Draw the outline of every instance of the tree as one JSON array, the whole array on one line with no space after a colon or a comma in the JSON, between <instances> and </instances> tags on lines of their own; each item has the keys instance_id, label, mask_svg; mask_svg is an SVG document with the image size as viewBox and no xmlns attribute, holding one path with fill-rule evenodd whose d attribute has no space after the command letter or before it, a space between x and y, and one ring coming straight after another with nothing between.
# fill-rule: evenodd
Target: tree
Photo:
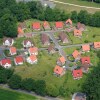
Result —
<instances>
[{"instance_id":1,"label":"tree","mask_svg":"<svg viewBox=\"0 0 100 100\"><path fill-rule=\"evenodd\" d=\"M49 96L56 97L59 95L59 89L55 86L53 84L49 84L46 89L46 92Z\"/></svg>"},{"instance_id":2,"label":"tree","mask_svg":"<svg viewBox=\"0 0 100 100\"><path fill-rule=\"evenodd\" d=\"M71 14L71 19L76 23L78 20L78 15L76 11L72 11Z\"/></svg>"},{"instance_id":3,"label":"tree","mask_svg":"<svg viewBox=\"0 0 100 100\"><path fill-rule=\"evenodd\" d=\"M10 9L14 16L16 16L17 20L23 22L25 20L30 18L30 10L27 4L23 2L19 2L19 3L11 6Z\"/></svg>"},{"instance_id":4,"label":"tree","mask_svg":"<svg viewBox=\"0 0 100 100\"><path fill-rule=\"evenodd\" d=\"M10 88L15 89L19 89L21 85L21 77L15 74L15 75L12 76L9 81L8 84L10 87Z\"/></svg>"},{"instance_id":5,"label":"tree","mask_svg":"<svg viewBox=\"0 0 100 100\"><path fill-rule=\"evenodd\" d=\"M91 73L89 73L88 77L83 86L83 92L87 94L87 100L100 100L100 63L99 61L98 66L94 67L94 68ZM100 61L100 51L97 51L97 55Z\"/></svg>"},{"instance_id":6,"label":"tree","mask_svg":"<svg viewBox=\"0 0 100 100\"><path fill-rule=\"evenodd\" d=\"M60 21L61 20L64 21L70 17L70 15L66 13L64 12L66 11L61 11L60 15L61 17Z\"/></svg>"},{"instance_id":7,"label":"tree","mask_svg":"<svg viewBox=\"0 0 100 100\"><path fill-rule=\"evenodd\" d=\"M13 70L7 69L4 68L0 66L0 83L7 83L8 79L12 76L13 72Z\"/></svg>"},{"instance_id":8,"label":"tree","mask_svg":"<svg viewBox=\"0 0 100 100\"><path fill-rule=\"evenodd\" d=\"M30 91L34 90L35 86L35 81L33 79L29 78L27 80L27 78L23 80L22 79L21 88L25 90Z\"/></svg>"},{"instance_id":9,"label":"tree","mask_svg":"<svg viewBox=\"0 0 100 100\"><path fill-rule=\"evenodd\" d=\"M6 36L11 37L16 37L17 35L17 29L16 18L14 17L13 16L11 13L6 13L8 14L3 15L0 20L0 33L1 33Z\"/></svg>"},{"instance_id":10,"label":"tree","mask_svg":"<svg viewBox=\"0 0 100 100\"><path fill-rule=\"evenodd\" d=\"M5 69L5 74L7 77L7 79L10 79L14 72L14 70L9 69Z\"/></svg>"},{"instance_id":11,"label":"tree","mask_svg":"<svg viewBox=\"0 0 100 100\"><path fill-rule=\"evenodd\" d=\"M93 14L91 18L91 22L90 25L98 27L100 27L100 12L97 12Z\"/></svg>"},{"instance_id":12,"label":"tree","mask_svg":"<svg viewBox=\"0 0 100 100\"><path fill-rule=\"evenodd\" d=\"M43 13L44 15L44 9L40 2L34 1L30 1L32 2L28 2L27 4L30 10L31 16L32 18L41 19L41 15L42 17L42 19L44 19L43 16L44 17Z\"/></svg>"},{"instance_id":13,"label":"tree","mask_svg":"<svg viewBox=\"0 0 100 100\"><path fill-rule=\"evenodd\" d=\"M53 9L49 8L51 7L46 7L45 14L45 19L48 21L53 21L54 19Z\"/></svg>"},{"instance_id":14,"label":"tree","mask_svg":"<svg viewBox=\"0 0 100 100\"><path fill-rule=\"evenodd\" d=\"M59 94L64 97L68 96L69 94L69 89L68 88L66 89L65 87L61 86L59 89Z\"/></svg>"},{"instance_id":15,"label":"tree","mask_svg":"<svg viewBox=\"0 0 100 100\"><path fill-rule=\"evenodd\" d=\"M6 83L7 81L7 77L5 71L5 69L0 66L0 83Z\"/></svg>"},{"instance_id":16,"label":"tree","mask_svg":"<svg viewBox=\"0 0 100 100\"><path fill-rule=\"evenodd\" d=\"M99 63L97 68L96 66L93 71L88 75L88 79L86 81L83 87L83 92L87 94L87 100L100 100L100 76L99 78L100 74L100 65Z\"/></svg>"},{"instance_id":17,"label":"tree","mask_svg":"<svg viewBox=\"0 0 100 100\"><path fill-rule=\"evenodd\" d=\"M44 80L37 80L35 83L35 92L40 95L45 96L46 92L46 84Z\"/></svg>"},{"instance_id":18,"label":"tree","mask_svg":"<svg viewBox=\"0 0 100 100\"><path fill-rule=\"evenodd\" d=\"M90 16L86 10L81 10L78 14L78 21L82 23L87 25L89 22L89 20Z\"/></svg>"}]
</instances>

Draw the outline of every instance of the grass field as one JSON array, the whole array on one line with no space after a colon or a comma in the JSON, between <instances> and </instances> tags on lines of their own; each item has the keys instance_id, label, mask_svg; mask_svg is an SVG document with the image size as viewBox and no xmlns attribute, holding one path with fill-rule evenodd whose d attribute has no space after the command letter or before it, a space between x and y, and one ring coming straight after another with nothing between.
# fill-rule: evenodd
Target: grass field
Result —
<instances>
[{"instance_id":1,"label":"grass field","mask_svg":"<svg viewBox=\"0 0 100 100\"><path fill-rule=\"evenodd\" d=\"M87 27L87 31L84 31L82 35L82 38L80 38L73 36L73 33L67 33L69 37L73 44L78 44L85 43L85 41L91 42L100 41L100 28L93 27L85 26ZM95 34L95 38L94 36Z\"/></svg>"},{"instance_id":2,"label":"grass field","mask_svg":"<svg viewBox=\"0 0 100 100\"><path fill-rule=\"evenodd\" d=\"M17 92L10 90L0 88L0 100L38 100L36 97L22 93Z\"/></svg>"},{"instance_id":3,"label":"grass field","mask_svg":"<svg viewBox=\"0 0 100 100\"><path fill-rule=\"evenodd\" d=\"M91 13L93 13L97 11L100 11L100 9L90 9L78 7L73 6L69 5L62 4L56 3L56 7L57 7L64 10L68 12L75 10L79 12L81 10L86 10ZM78 0L57 0L58 1L66 3L77 4L75 5L86 6L95 7L100 8L100 4L98 3L90 2ZM56 1L56 0L55 0L55 1Z\"/></svg>"},{"instance_id":4,"label":"grass field","mask_svg":"<svg viewBox=\"0 0 100 100\"><path fill-rule=\"evenodd\" d=\"M59 91L59 89L62 85L63 87L68 89L68 94L69 92L67 99L65 100L71 100L70 94L71 95L74 91L78 91L81 90L82 83L85 81L86 77L84 74L84 77L82 79L77 81L78 80L73 80L73 78L70 71L67 71L65 75L61 77L60 78L53 75L53 70L56 64L56 62L59 56L57 55L59 54L50 55L45 51L43 51L39 53L38 60L39 58L38 64L34 65L29 65L31 64L26 63L26 65L19 66L15 68L15 73L19 74L19 75L23 77L21 78L28 78L30 77L36 80L41 79L46 81L46 85L47 87L51 85L56 86Z\"/></svg>"},{"instance_id":5,"label":"grass field","mask_svg":"<svg viewBox=\"0 0 100 100\"><path fill-rule=\"evenodd\" d=\"M99 58L97 56L95 52L95 49L94 51L92 47L90 51L90 52L83 53L81 56L90 56L91 62L93 65L93 66L97 66L98 62L99 62ZM68 55L72 54L74 50L76 50L81 51L81 47L72 47L70 48L64 48L64 50L66 54L67 55Z\"/></svg>"}]
</instances>

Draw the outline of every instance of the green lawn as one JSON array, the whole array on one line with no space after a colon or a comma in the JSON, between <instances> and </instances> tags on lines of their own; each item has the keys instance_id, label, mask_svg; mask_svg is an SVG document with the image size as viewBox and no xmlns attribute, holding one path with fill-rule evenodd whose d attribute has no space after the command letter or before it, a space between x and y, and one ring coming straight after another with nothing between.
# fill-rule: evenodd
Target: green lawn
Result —
<instances>
[{"instance_id":1,"label":"green lawn","mask_svg":"<svg viewBox=\"0 0 100 100\"><path fill-rule=\"evenodd\" d=\"M90 9L78 7L75 6L62 4L56 3L56 7L64 10L68 12L73 11L75 10L79 12L81 10L86 10L91 13L93 13L97 11L100 11L100 9ZM66 3L70 3L82 6L87 6L100 8L100 4L98 3L94 3L85 1L77 0L56 0L58 1Z\"/></svg>"},{"instance_id":2,"label":"green lawn","mask_svg":"<svg viewBox=\"0 0 100 100\"><path fill-rule=\"evenodd\" d=\"M58 54L50 55L45 51L41 51L38 56L39 62L38 60L38 64L34 65L29 65L31 64L26 63L26 65L19 66L15 68L15 73L19 74L19 75L23 77L21 78L28 78L30 77L36 80L41 79L46 81L46 85L47 87L51 85L56 86L59 91L59 89L62 85L63 86L68 89L68 93L69 93L67 97L67 100L71 100L71 96L70 96L74 91L78 91L81 90L82 83L85 81L86 77L84 74L84 77L82 79L78 80L73 80L73 78L70 71L66 71L66 74L64 76L60 77L60 78L53 75L53 70L56 64L56 62L59 56Z\"/></svg>"},{"instance_id":3,"label":"green lawn","mask_svg":"<svg viewBox=\"0 0 100 100\"><path fill-rule=\"evenodd\" d=\"M100 41L100 28L93 27L85 26L87 27L87 31L84 31L82 35L82 38L75 37L73 34L74 33L67 33L69 37L73 44L76 44L85 43L85 41L91 42ZM94 36L95 34L95 38Z\"/></svg>"},{"instance_id":4,"label":"green lawn","mask_svg":"<svg viewBox=\"0 0 100 100\"><path fill-rule=\"evenodd\" d=\"M66 55L69 55L73 53L75 49L76 50L80 50L82 48L80 47L72 47L68 48L64 48L63 50L65 51Z\"/></svg>"},{"instance_id":5,"label":"green lawn","mask_svg":"<svg viewBox=\"0 0 100 100\"><path fill-rule=\"evenodd\" d=\"M90 52L85 52L87 53L82 54L82 56L90 56L91 64L92 62L93 66L97 66L97 65L99 62L99 57L98 59L97 55L93 49L92 48Z\"/></svg>"},{"instance_id":6,"label":"green lawn","mask_svg":"<svg viewBox=\"0 0 100 100\"><path fill-rule=\"evenodd\" d=\"M16 92L14 91L1 88L0 89L0 100L38 100L36 97L22 93Z\"/></svg>"},{"instance_id":7,"label":"green lawn","mask_svg":"<svg viewBox=\"0 0 100 100\"><path fill-rule=\"evenodd\" d=\"M85 6L96 7L100 8L100 4L99 3L84 1L86 0L82 1L84 0L56 0L59 1L67 3L70 3L78 5Z\"/></svg>"},{"instance_id":8,"label":"green lawn","mask_svg":"<svg viewBox=\"0 0 100 100\"><path fill-rule=\"evenodd\" d=\"M99 58L97 56L95 52L95 49L94 51L92 47L90 51L90 52L83 53L82 56L90 56L91 62L93 65L93 66L97 66L98 62L99 62ZM64 48L64 50L66 54L67 55L68 55L72 54L74 50L76 50L81 51L81 47L72 47L70 48Z\"/></svg>"}]
</instances>

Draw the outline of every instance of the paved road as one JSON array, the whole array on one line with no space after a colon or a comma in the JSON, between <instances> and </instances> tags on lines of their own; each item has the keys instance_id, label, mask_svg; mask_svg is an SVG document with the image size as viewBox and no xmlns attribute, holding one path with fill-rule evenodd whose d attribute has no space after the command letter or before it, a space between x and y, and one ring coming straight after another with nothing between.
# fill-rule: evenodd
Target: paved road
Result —
<instances>
[{"instance_id":1,"label":"paved road","mask_svg":"<svg viewBox=\"0 0 100 100\"><path fill-rule=\"evenodd\" d=\"M95 7L83 6L78 5L69 3L62 2L54 0L48 0L56 3L58 3L68 5L77 7L90 9L95 9L100 10L100 8Z\"/></svg>"},{"instance_id":2,"label":"paved road","mask_svg":"<svg viewBox=\"0 0 100 100\"><path fill-rule=\"evenodd\" d=\"M57 38L56 40L53 34L54 33L49 33L48 31L47 35L48 34L51 39L52 39L53 43L55 43L55 46L58 50L60 55L64 57L66 60L66 66L68 70L70 62L69 60L68 62L68 60L65 53L59 44L57 40Z\"/></svg>"},{"instance_id":3,"label":"paved road","mask_svg":"<svg viewBox=\"0 0 100 100\"><path fill-rule=\"evenodd\" d=\"M94 43L86 43L82 44L76 44L64 46L61 46L61 48L65 48L76 47L81 46L85 44L93 45L92 44Z\"/></svg>"},{"instance_id":4,"label":"paved road","mask_svg":"<svg viewBox=\"0 0 100 100\"><path fill-rule=\"evenodd\" d=\"M39 34L48 33L52 33L63 32L67 32L67 31L63 29L61 30L54 30L44 31L32 32L33 36L35 34Z\"/></svg>"}]
</instances>

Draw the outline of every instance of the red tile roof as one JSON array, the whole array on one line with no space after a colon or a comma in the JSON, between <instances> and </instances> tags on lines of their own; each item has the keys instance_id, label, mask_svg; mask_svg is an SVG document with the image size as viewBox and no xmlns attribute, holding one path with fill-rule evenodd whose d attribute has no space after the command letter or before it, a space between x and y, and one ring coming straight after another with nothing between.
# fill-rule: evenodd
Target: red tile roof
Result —
<instances>
[{"instance_id":1,"label":"red tile roof","mask_svg":"<svg viewBox=\"0 0 100 100\"><path fill-rule=\"evenodd\" d=\"M32 25L33 29L40 29L41 27L39 22L34 22Z\"/></svg>"},{"instance_id":2,"label":"red tile roof","mask_svg":"<svg viewBox=\"0 0 100 100\"><path fill-rule=\"evenodd\" d=\"M74 58L77 58L80 54L76 49L72 54Z\"/></svg>"},{"instance_id":3,"label":"red tile roof","mask_svg":"<svg viewBox=\"0 0 100 100\"><path fill-rule=\"evenodd\" d=\"M16 47L10 47L10 51L12 55L13 54L16 53L17 49L16 51Z\"/></svg>"},{"instance_id":4,"label":"red tile roof","mask_svg":"<svg viewBox=\"0 0 100 100\"><path fill-rule=\"evenodd\" d=\"M63 22L56 22L55 24L56 28L63 28Z\"/></svg>"},{"instance_id":5,"label":"red tile roof","mask_svg":"<svg viewBox=\"0 0 100 100\"><path fill-rule=\"evenodd\" d=\"M48 22L46 21L44 21L43 26L45 28L50 28L50 26Z\"/></svg>"},{"instance_id":6,"label":"red tile roof","mask_svg":"<svg viewBox=\"0 0 100 100\"><path fill-rule=\"evenodd\" d=\"M36 59L37 61L37 57L35 55L31 55L30 58L30 60L34 62Z\"/></svg>"},{"instance_id":7,"label":"red tile roof","mask_svg":"<svg viewBox=\"0 0 100 100\"><path fill-rule=\"evenodd\" d=\"M79 78L83 76L83 74L82 69L76 69L78 70L73 70L73 72L72 73L74 78Z\"/></svg>"},{"instance_id":8,"label":"red tile roof","mask_svg":"<svg viewBox=\"0 0 100 100\"><path fill-rule=\"evenodd\" d=\"M57 65L56 65L54 69L54 73L61 75L63 73L64 69L61 67Z\"/></svg>"},{"instance_id":9,"label":"red tile roof","mask_svg":"<svg viewBox=\"0 0 100 100\"><path fill-rule=\"evenodd\" d=\"M20 63L24 61L22 56L16 56L15 59L16 63Z\"/></svg>"},{"instance_id":10,"label":"red tile roof","mask_svg":"<svg viewBox=\"0 0 100 100\"><path fill-rule=\"evenodd\" d=\"M38 48L36 47L31 47L30 46L29 51L31 54L34 53L38 52Z\"/></svg>"},{"instance_id":11,"label":"red tile roof","mask_svg":"<svg viewBox=\"0 0 100 100\"><path fill-rule=\"evenodd\" d=\"M1 60L2 65L5 65L6 63L11 64L11 60L7 58Z\"/></svg>"},{"instance_id":12,"label":"red tile roof","mask_svg":"<svg viewBox=\"0 0 100 100\"><path fill-rule=\"evenodd\" d=\"M90 51L90 45L88 44L84 44L86 45L82 45L82 50L85 51Z\"/></svg>"},{"instance_id":13,"label":"red tile roof","mask_svg":"<svg viewBox=\"0 0 100 100\"><path fill-rule=\"evenodd\" d=\"M72 25L72 20L70 19L69 18L66 22L66 24L70 23L68 24Z\"/></svg>"},{"instance_id":14,"label":"red tile roof","mask_svg":"<svg viewBox=\"0 0 100 100\"><path fill-rule=\"evenodd\" d=\"M82 32L80 30L76 29L74 31L74 36L82 36Z\"/></svg>"},{"instance_id":15,"label":"red tile roof","mask_svg":"<svg viewBox=\"0 0 100 100\"><path fill-rule=\"evenodd\" d=\"M90 64L90 57L88 56L86 57L82 57L81 60L82 64L86 64L84 63Z\"/></svg>"},{"instance_id":16,"label":"red tile roof","mask_svg":"<svg viewBox=\"0 0 100 100\"><path fill-rule=\"evenodd\" d=\"M96 48L100 48L100 42L94 42L94 46L95 50Z\"/></svg>"},{"instance_id":17,"label":"red tile roof","mask_svg":"<svg viewBox=\"0 0 100 100\"><path fill-rule=\"evenodd\" d=\"M24 34L24 30L23 32L22 28L18 27L18 34L20 35Z\"/></svg>"},{"instance_id":18,"label":"red tile roof","mask_svg":"<svg viewBox=\"0 0 100 100\"><path fill-rule=\"evenodd\" d=\"M59 60L61 63L65 63L66 60L63 56L59 58Z\"/></svg>"}]
</instances>

